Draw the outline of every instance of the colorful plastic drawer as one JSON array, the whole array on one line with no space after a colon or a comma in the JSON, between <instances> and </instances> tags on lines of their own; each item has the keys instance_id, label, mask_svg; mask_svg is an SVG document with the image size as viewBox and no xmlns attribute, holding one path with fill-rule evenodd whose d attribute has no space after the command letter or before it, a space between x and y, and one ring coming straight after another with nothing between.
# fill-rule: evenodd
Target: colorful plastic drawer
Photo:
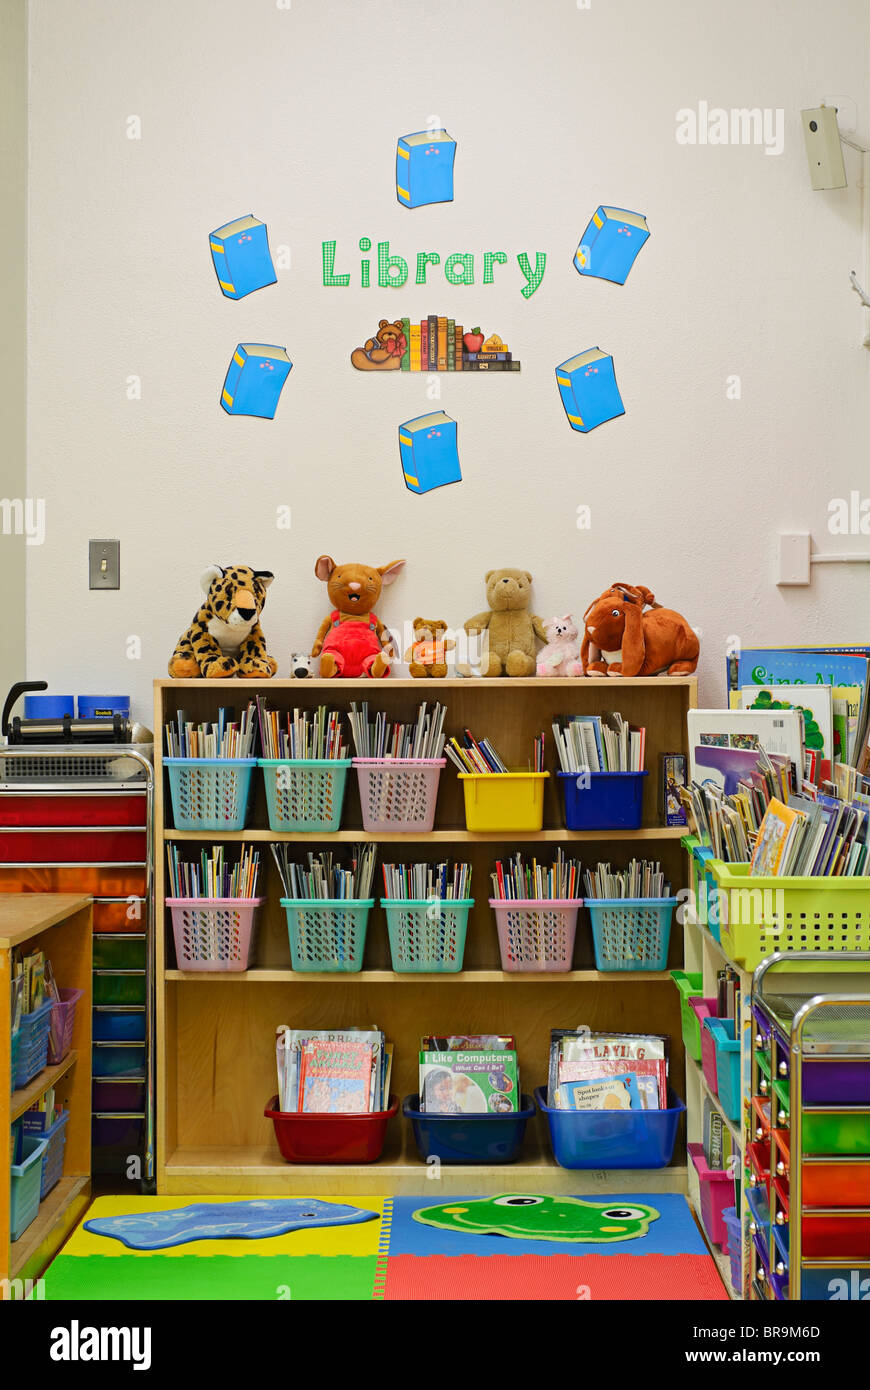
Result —
<instances>
[{"instance_id":1,"label":"colorful plastic drawer","mask_svg":"<svg viewBox=\"0 0 870 1390\"><path fill-rule=\"evenodd\" d=\"M711 1243L727 1249L727 1232L722 1213L734 1202L734 1180L727 1170L710 1168L707 1163L701 1143L688 1143L687 1149L697 1174L699 1185L699 1204L702 1223Z\"/></svg>"},{"instance_id":2,"label":"colorful plastic drawer","mask_svg":"<svg viewBox=\"0 0 870 1390\"><path fill-rule=\"evenodd\" d=\"M753 1252L754 1275L763 1283L768 1282L770 1275L770 1266L766 1240L759 1230L752 1236Z\"/></svg>"},{"instance_id":3,"label":"colorful plastic drawer","mask_svg":"<svg viewBox=\"0 0 870 1390\"><path fill-rule=\"evenodd\" d=\"M756 1030L755 1045L759 1047L767 1046L771 1034L772 1024L762 1009L756 1005L752 1005L752 1013Z\"/></svg>"},{"instance_id":4,"label":"colorful plastic drawer","mask_svg":"<svg viewBox=\"0 0 870 1390\"><path fill-rule=\"evenodd\" d=\"M803 1152L813 1155L870 1155L870 1109L863 1111L844 1110L804 1110L802 1120Z\"/></svg>"},{"instance_id":5,"label":"colorful plastic drawer","mask_svg":"<svg viewBox=\"0 0 870 1390\"><path fill-rule=\"evenodd\" d=\"M771 1229L773 1244L773 1266L772 1273L780 1277L787 1277L789 1268L789 1230L787 1225L779 1226L774 1225Z\"/></svg>"},{"instance_id":6,"label":"colorful plastic drawer","mask_svg":"<svg viewBox=\"0 0 870 1390\"><path fill-rule=\"evenodd\" d=\"M92 1022L92 1037L94 1042L146 1042L146 1011L144 1006L123 1006L115 1007L101 1006L93 1009Z\"/></svg>"},{"instance_id":7,"label":"colorful plastic drawer","mask_svg":"<svg viewBox=\"0 0 870 1390\"><path fill-rule=\"evenodd\" d=\"M750 1234L755 1234L756 1230L767 1231L770 1225L770 1210L767 1191L763 1185L749 1185L744 1189L750 1224Z\"/></svg>"},{"instance_id":8,"label":"colorful plastic drawer","mask_svg":"<svg viewBox=\"0 0 870 1390\"><path fill-rule=\"evenodd\" d=\"M137 1004L144 1005L146 1001L146 975L144 971L118 972L95 971L93 977L93 1004L98 1005Z\"/></svg>"},{"instance_id":9,"label":"colorful plastic drawer","mask_svg":"<svg viewBox=\"0 0 870 1390\"><path fill-rule=\"evenodd\" d=\"M131 933L141 931L147 919L147 899L134 897L117 899L109 898L95 899L93 906L93 928L95 933L105 934L110 933Z\"/></svg>"},{"instance_id":10,"label":"colorful plastic drawer","mask_svg":"<svg viewBox=\"0 0 870 1390\"><path fill-rule=\"evenodd\" d=\"M762 1142L768 1138L770 1131L770 1117L771 1105L770 1100L760 1096L755 1096L752 1100L753 1135L756 1142Z\"/></svg>"},{"instance_id":11,"label":"colorful plastic drawer","mask_svg":"<svg viewBox=\"0 0 870 1390\"><path fill-rule=\"evenodd\" d=\"M853 1265L836 1266L828 1265L822 1268L803 1268L801 1274L801 1301L866 1301L870 1296L870 1267L857 1268Z\"/></svg>"},{"instance_id":12,"label":"colorful plastic drawer","mask_svg":"<svg viewBox=\"0 0 870 1390\"><path fill-rule=\"evenodd\" d=\"M758 1072L758 1087L762 1095L768 1096L771 1092L771 1063L769 1053L762 1049L756 1049L754 1056Z\"/></svg>"},{"instance_id":13,"label":"colorful plastic drawer","mask_svg":"<svg viewBox=\"0 0 870 1390\"><path fill-rule=\"evenodd\" d=\"M787 1225L789 1217L789 1183L781 1178L774 1177L772 1185L774 1209L774 1223L779 1226Z\"/></svg>"},{"instance_id":14,"label":"colorful plastic drawer","mask_svg":"<svg viewBox=\"0 0 870 1390\"><path fill-rule=\"evenodd\" d=\"M92 1115L93 1172L104 1173L124 1173L128 1170L130 1156L141 1153L144 1141L145 1114L134 1114L99 1112Z\"/></svg>"},{"instance_id":15,"label":"colorful plastic drawer","mask_svg":"<svg viewBox=\"0 0 870 1390\"><path fill-rule=\"evenodd\" d=\"M822 1060L804 1061L802 1077L802 1097L804 1105L870 1105L870 1062L862 1060L848 1060L841 1058L829 1057Z\"/></svg>"},{"instance_id":16,"label":"colorful plastic drawer","mask_svg":"<svg viewBox=\"0 0 870 1390\"><path fill-rule=\"evenodd\" d=\"M690 1005L690 1000L702 996L703 977L701 972L691 973L680 970L674 970L669 973L680 994L681 1020L681 1031L686 1052L696 1062L701 1062L701 1047L700 1028L698 1016Z\"/></svg>"},{"instance_id":17,"label":"colorful plastic drawer","mask_svg":"<svg viewBox=\"0 0 870 1390\"><path fill-rule=\"evenodd\" d=\"M804 1205L808 1206L841 1207L870 1207L870 1158L856 1159L845 1157L804 1157L801 1167L801 1179Z\"/></svg>"},{"instance_id":18,"label":"colorful plastic drawer","mask_svg":"<svg viewBox=\"0 0 870 1390\"><path fill-rule=\"evenodd\" d=\"M757 1183L764 1183L769 1197L770 1187L769 1152L769 1145L766 1141L762 1143L751 1143L747 1147L751 1170Z\"/></svg>"},{"instance_id":19,"label":"colorful plastic drawer","mask_svg":"<svg viewBox=\"0 0 870 1390\"><path fill-rule=\"evenodd\" d=\"M790 1182L790 1164L789 1129L774 1128L771 1132L774 1142L774 1170L775 1176L787 1182Z\"/></svg>"},{"instance_id":20,"label":"colorful plastic drawer","mask_svg":"<svg viewBox=\"0 0 870 1390\"><path fill-rule=\"evenodd\" d=\"M784 1080L774 1080L772 1088L772 1114L777 1126L787 1127L789 1123L790 1111L790 1099L788 1082Z\"/></svg>"},{"instance_id":21,"label":"colorful plastic drawer","mask_svg":"<svg viewBox=\"0 0 870 1390\"><path fill-rule=\"evenodd\" d=\"M112 829L105 831L55 828L46 830L6 827L0 837L0 861L9 863L50 864L126 862L145 858L147 850L147 839L145 830Z\"/></svg>"},{"instance_id":22,"label":"colorful plastic drawer","mask_svg":"<svg viewBox=\"0 0 870 1390\"><path fill-rule=\"evenodd\" d=\"M802 1217L801 1253L803 1258L814 1259L839 1258L859 1261L870 1260L870 1210L860 1213L853 1211L839 1215L828 1212L812 1213L805 1209Z\"/></svg>"},{"instance_id":23,"label":"colorful plastic drawer","mask_svg":"<svg viewBox=\"0 0 870 1390\"><path fill-rule=\"evenodd\" d=\"M133 934L112 933L108 934L93 934L93 969L144 970L146 966L146 938L144 934Z\"/></svg>"},{"instance_id":24,"label":"colorful plastic drawer","mask_svg":"<svg viewBox=\"0 0 870 1390\"><path fill-rule=\"evenodd\" d=\"M106 897L144 896L146 889L146 867L144 863L122 864L32 866L28 864L17 864L13 867L0 866L0 892L37 892L76 893Z\"/></svg>"},{"instance_id":25,"label":"colorful plastic drawer","mask_svg":"<svg viewBox=\"0 0 870 1390\"><path fill-rule=\"evenodd\" d=\"M121 1077L137 1077L143 1075L146 1064L146 1049L144 1044L132 1043L94 1043L92 1054L92 1068L94 1078Z\"/></svg>"},{"instance_id":26,"label":"colorful plastic drawer","mask_svg":"<svg viewBox=\"0 0 870 1390\"><path fill-rule=\"evenodd\" d=\"M711 1034L714 1046L717 1083L717 1091L724 1113L729 1120L735 1121L739 1118L741 1105L740 1070L740 1040L735 1035L735 1023L733 1019L714 1018L710 1017L704 1021L704 1028Z\"/></svg>"},{"instance_id":27,"label":"colorful plastic drawer","mask_svg":"<svg viewBox=\"0 0 870 1390\"><path fill-rule=\"evenodd\" d=\"M30 794L4 793L0 799L0 827L68 826L73 827L96 826L143 826L147 821L146 797L141 794L79 794Z\"/></svg>"},{"instance_id":28,"label":"colorful plastic drawer","mask_svg":"<svg viewBox=\"0 0 870 1390\"><path fill-rule=\"evenodd\" d=\"M93 1079L92 1088L92 1109L96 1112L142 1112L146 1103L146 1082L144 1078L114 1078Z\"/></svg>"}]
</instances>

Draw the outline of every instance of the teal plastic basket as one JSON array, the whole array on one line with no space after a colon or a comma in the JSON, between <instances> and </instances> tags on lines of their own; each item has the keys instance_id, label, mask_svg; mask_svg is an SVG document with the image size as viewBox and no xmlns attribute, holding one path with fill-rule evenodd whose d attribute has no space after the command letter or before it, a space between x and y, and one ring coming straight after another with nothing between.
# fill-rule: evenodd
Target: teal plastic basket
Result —
<instances>
[{"instance_id":1,"label":"teal plastic basket","mask_svg":"<svg viewBox=\"0 0 870 1390\"><path fill-rule=\"evenodd\" d=\"M672 918L677 898L649 899L585 899L591 920L597 969L602 972L623 971L663 971L667 964Z\"/></svg>"},{"instance_id":2,"label":"teal plastic basket","mask_svg":"<svg viewBox=\"0 0 870 1390\"><path fill-rule=\"evenodd\" d=\"M250 792L252 773L258 759L182 758L166 757L163 762L168 771L175 829L191 831L239 830L244 828Z\"/></svg>"},{"instance_id":3,"label":"teal plastic basket","mask_svg":"<svg viewBox=\"0 0 870 1390\"><path fill-rule=\"evenodd\" d=\"M281 897L281 904L286 910L292 965L294 970L301 972L357 972L361 971L369 914L375 900L286 899Z\"/></svg>"},{"instance_id":4,"label":"teal plastic basket","mask_svg":"<svg viewBox=\"0 0 870 1390\"><path fill-rule=\"evenodd\" d=\"M439 973L458 972L462 969L469 912L475 900L394 900L382 899L381 904L386 913L393 970L398 973L427 972Z\"/></svg>"},{"instance_id":5,"label":"teal plastic basket","mask_svg":"<svg viewBox=\"0 0 870 1390\"><path fill-rule=\"evenodd\" d=\"M10 1237L13 1242L19 1238L36 1217L39 1207L42 1176L42 1161L49 1141L41 1137L25 1134L22 1138L22 1159L20 1163L11 1165L10 1210Z\"/></svg>"},{"instance_id":6,"label":"teal plastic basket","mask_svg":"<svg viewBox=\"0 0 870 1390\"><path fill-rule=\"evenodd\" d=\"M352 764L352 759L259 759L258 764L263 772L270 829L279 832L332 832L338 830L340 825L348 772Z\"/></svg>"}]
</instances>

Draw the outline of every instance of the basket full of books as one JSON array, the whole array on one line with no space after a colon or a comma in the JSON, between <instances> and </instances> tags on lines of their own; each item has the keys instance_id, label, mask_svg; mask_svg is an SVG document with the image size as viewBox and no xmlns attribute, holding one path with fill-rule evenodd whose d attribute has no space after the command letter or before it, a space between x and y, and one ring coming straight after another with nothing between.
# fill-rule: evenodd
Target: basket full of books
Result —
<instances>
[{"instance_id":1,"label":"basket full of books","mask_svg":"<svg viewBox=\"0 0 870 1390\"><path fill-rule=\"evenodd\" d=\"M625 871L613 870L608 863L600 863L595 870L585 872L586 905L591 921L597 970L604 972L625 971L663 971L667 965L672 919L677 899L671 896L659 862L632 860Z\"/></svg>"},{"instance_id":2,"label":"basket full of books","mask_svg":"<svg viewBox=\"0 0 870 1390\"><path fill-rule=\"evenodd\" d=\"M254 949L257 912L263 901L256 893L259 870L259 852L245 847L237 862L225 860L224 846L216 846L210 856L202 850L199 863L181 860L178 845L167 846L170 895L165 900L171 914L178 970L184 971L239 972L247 970Z\"/></svg>"},{"instance_id":3,"label":"basket full of books","mask_svg":"<svg viewBox=\"0 0 870 1390\"><path fill-rule=\"evenodd\" d=\"M502 969L507 972L530 973L566 972L571 970L578 915L583 900L575 893L581 882L581 866L579 861L567 859L559 849L551 866L526 861L519 852L508 861L498 861L492 874L493 896L489 901L495 915Z\"/></svg>"},{"instance_id":4,"label":"basket full of books","mask_svg":"<svg viewBox=\"0 0 870 1390\"><path fill-rule=\"evenodd\" d=\"M457 972L462 969L469 912L475 903L468 895L471 879L471 865L466 863L451 865L445 861L436 864L382 864L385 896L380 900L386 915L393 971L398 973L423 972L442 973Z\"/></svg>"},{"instance_id":5,"label":"basket full of books","mask_svg":"<svg viewBox=\"0 0 870 1390\"><path fill-rule=\"evenodd\" d=\"M163 763L168 772L175 829L188 831L239 830L245 825L256 758L252 755L256 736L256 706L252 700L237 722L232 708L221 709L216 723L193 724L181 710L176 719L165 726Z\"/></svg>"},{"instance_id":6,"label":"basket full of books","mask_svg":"<svg viewBox=\"0 0 870 1390\"><path fill-rule=\"evenodd\" d=\"M428 1164L434 1160L447 1164L509 1164L520 1158L528 1121L535 1115L533 1099L522 1094L515 1039L512 1035L465 1034L444 1036L427 1035L421 1039L418 1092L405 1098L402 1112L409 1122L420 1157Z\"/></svg>"},{"instance_id":7,"label":"basket full of books","mask_svg":"<svg viewBox=\"0 0 870 1390\"><path fill-rule=\"evenodd\" d=\"M440 703L429 709L425 702L420 705L416 721L406 724L389 722L381 711L369 720L368 702L358 705L353 702L349 715L356 754L352 763L357 774L364 829L370 833L426 833L433 828L440 776L445 760L441 755L444 742L443 727L446 710Z\"/></svg>"},{"instance_id":8,"label":"basket full of books","mask_svg":"<svg viewBox=\"0 0 870 1390\"><path fill-rule=\"evenodd\" d=\"M393 1047L378 1029L308 1030L280 1026L276 1035L278 1091L266 1107L265 1116L272 1121L280 1154L289 1163L371 1163L381 1158L389 1122L396 1113L399 1101L389 1092Z\"/></svg>"},{"instance_id":9,"label":"basket full of books","mask_svg":"<svg viewBox=\"0 0 870 1390\"><path fill-rule=\"evenodd\" d=\"M558 776L563 793L566 829L575 830L614 829L637 829L641 826L644 781L645 729L632 727L617 711L603 716L568 716L553 724L555 744L560 764Z\"/></svg>"},{"instance_id":10,"label":"basket full of books","mask_svg":"<svg viewBox=\"0 0 870 1390\"><path fill-rule=\"evenodd\" d=\"M362 968L369 916L373 904L372 889L376 848L370 842L353 846L348 863L337 861L332 851L310 852L306 863L292 860L292 845L274 843L271 848L285 891L280 901L286 913L292 968L300 972L358 973Z\"/></svg>"},{"instance_id":11,"label":"basket full of books","mask_svg":"<svg viewBox=\"0 0 870 1390\"><path fill-rule=\"evenodd\" d=\"M466 823L468 831L482 833L536 831L542 829L544 810L544 789L550 774L543 769L544 753L544 734L536 738L528 768L510 768L487 738L478 740L466 729L461 739L451 738L445 746L445 752L458 770L458 778L463 788Z\"/></svg>"},{"instance_id":12,"label":"basket full of books","mask_svg":"<svg viewBox=\"0 0 870 1390\"><path fill-rule=\"evenodd\" d=\"M322 706L313 711L296 709L283 715L267 709L264 698L258 697L258 707L263 755L258 761L264 781L270 830L281 832L330 833L340 828L348 772L352 765L342 735L340 713Z\"/></svg>"},{"instance_id":13,"label":"basket full of books","mask_svg":"<svg viewBox=\"0 0 870 1390\"><path fill-rule=\"evenodd\" d=\"M600 1034L585 1030L552 1030L548 1086L536 1088L535 1097L547 1122L553 1154L558 1165L571 1169L660 1168L670 1163L685 1105L668 1086L668 1038L658 1035Z\"/></svg>"}]
</instances>

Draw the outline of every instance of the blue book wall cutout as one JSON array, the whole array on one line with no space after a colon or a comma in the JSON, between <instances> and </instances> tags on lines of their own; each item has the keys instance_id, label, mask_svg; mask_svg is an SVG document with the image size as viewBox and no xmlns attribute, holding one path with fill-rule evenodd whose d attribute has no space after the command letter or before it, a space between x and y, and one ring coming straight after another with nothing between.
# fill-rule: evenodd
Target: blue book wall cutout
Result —
<instances>
[{"instance_id":1,"label":"blue book wall cutout","mask_svg":"<svg viewBox=\"0 0 870 1390\"><path fill-rule=\"evenodd\" d=\"M580 274L624 284L638 254L650 235L646 220L641 214L613 207L599 206L591 218L575 254L574 265Z\"/></svg>"},{"instance_id":2,"label":"blue book wall cutout","mask_svg":"<svg viewBox=\"0 0 870 1390\"><path fill-rule=\"evenodd\" d=\"M284 383L293 365L285 348L275 345L248 343L237 345L228 368L220 400L221 405L228 414L254 416L270 419L274 417Z\"/></svg>"},{"instance_id":3,"label":"blue book wall cutout","mask_svg":"<svg viewBox=\"0 0 870 1390\"><path fill-rule=\"evenodd\" d=\"M277 281L269 248L266 224L250 214L226 224L210 234L209 242L218 281L224 296L237 300Z\"/></svg>"},{"instance_id":4,"label":"blue book wall cutout","mask_svg":"<svg viewBox=\"0 0 870 1390\"><path fill-rule=\"evenodd\" d=\"M615 376L613 357L595 346L571 358L556 367L556 380L565 411L572 428L580 432L587 433L601 424L625 413Z\"/></svg>"},{"instance_id":5,"label":"blue book wall cutout","mask_svg":"<svg viewBox=\"0 0 870 1390\"><path fill-rule=\"evenodd\" d=\"M399 202L408 208L453 200L453 172L456 143L445 129L408 134L398 139L396 159L396 189Z\"/></svg>"},{"instance_id":6,"label":"blue book wall cutout","mask_svg":"<svg viewBox=\"0 0 870 1390\"><path fill-rule=\"evenodd\" d=\"M401 460L405 483L409 490L421 494L448 484L461 481L461 473L458 453L457 422L440 410L408 421L399 426L399 439Z\"/></svg>"}]
</instances>

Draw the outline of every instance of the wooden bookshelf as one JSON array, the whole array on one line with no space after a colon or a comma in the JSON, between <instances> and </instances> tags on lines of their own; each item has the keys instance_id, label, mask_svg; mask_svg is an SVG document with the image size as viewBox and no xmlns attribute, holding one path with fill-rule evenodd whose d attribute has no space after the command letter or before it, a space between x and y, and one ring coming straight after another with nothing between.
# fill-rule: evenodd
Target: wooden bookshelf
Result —
<instances>
[{"instance_id":1,"label":"wooden bookshelf","mask_svg":"<svg viewBox=\"0 0 870 1390\"><path fill-rule=\"evenodd\" d=\"M10 1071L11 1053L7 1042L0 1050L0 1168L5 1176L0 1189L0 1281L34 1280L40 1276L87 1207L91 1188L91 1010L92 920L91 898L75 894L27 894L0 894L0 1037L10 1038L11 949L25 944L42 949L51 962L60 987L83 990L76 1009L72 1049L60 1064L45 1067L29 1085L12 1092ZM63 1177L41 1203L35 1219L14 1243L10 1241L10 1188L8 1176L11 1159L10 1125L54 1085L58 1102L68 1109ZM0 1298L23 1296L23 1285L0 1285Z\"/></svg>"},{"instance_id":2,"label":"wooden bookshelf","mask_svg":"<svg viewBox=\"0 0 870 1390\"><path fill-rule=\"evenodd\" d=\"M550 1027L562 1025L669 1033L672 1039L671 1077L681 1078L683 1058L678 997L667 972L598 973L587 914L580 913L573 969L567 974L517 974L502 972L494 919L488 904L490 866L497 857L540 843L548 860L560 842L589 863L603 858L618 866L638 855L660 859L674 888L685 881L679 830L659 825L657 806L659 753L686 750L685 712L697 703L695 677L623 679L384 680L156 681L154 718L156 763L155 846L158 1127L157 1184L159 1194L432 1194L409 1127L399 1114L391 1123L383 1159L371 1166L289 1165L282 1161L264 1108L275 1092L274 1033L277 1023L316 1027L377 1023L395 1045L392 1091L400 1098L416 1091L419 1038L422 1031L514 1031L526 1093L546 1080ZM549 777L542 833L484 836L465 831L462 788L450 763L442 772L434 831L426 835L365 835L355 775L350 773L341 830L333 835L282 835L269 830L261 775L257 772L248 830L230 833L175 832L160 749L163 725L182 708L191 720L214 719L219 705L241 707L256 694L266 694L271 708L313 707L323 702L340 709L361 698L393 719L409 719L422 699L446 704L448 735L468 727L491 738L509 765L526 763L535 733L547 730L547 767L554 772L551 724L557 713L595 713L614 708L648 729L642 827L638 832L565 832L558 778ZM396 863L430 857L467 858L472 864L475 905L469 917L464 970L457 974L395 974L391 968L384 912L377 903L370 914L363 968L358 975L292 972L279 878L268 855L255 956L247 972L218 974L177 970L169 912L164 907L166 842L189 842L193 852L217 842L298 840L300 849L375 838ZM589 1192L686 1190L685 1150L681 1139L669 1169L599 1173L561 1170L553 1161L542 1116L530 1123L523 1161L517 1165L443 1168L439 1192L522 1190ZM674 925L669 969L682 962L681 932Z\"/></svg>"}]
</instances>

